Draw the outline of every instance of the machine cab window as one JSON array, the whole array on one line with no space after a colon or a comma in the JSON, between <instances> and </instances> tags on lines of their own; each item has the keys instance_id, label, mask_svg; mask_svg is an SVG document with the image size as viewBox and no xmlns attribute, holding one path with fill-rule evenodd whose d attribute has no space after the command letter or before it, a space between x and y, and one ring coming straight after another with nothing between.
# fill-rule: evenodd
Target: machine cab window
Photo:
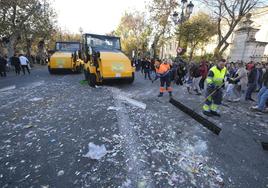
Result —
<instances>
[{"instance_id":1,"label":"machine cab window","mask_svg":"<svg viewBox=\"0 0 268 188\"><path fill-rule=\"evenodd\" d=\"M73 52L77 51L81 49L81 46L79 42L56 42L56 46L55 49L56 51L65 52Z\"/></svg>"}]
</instances>

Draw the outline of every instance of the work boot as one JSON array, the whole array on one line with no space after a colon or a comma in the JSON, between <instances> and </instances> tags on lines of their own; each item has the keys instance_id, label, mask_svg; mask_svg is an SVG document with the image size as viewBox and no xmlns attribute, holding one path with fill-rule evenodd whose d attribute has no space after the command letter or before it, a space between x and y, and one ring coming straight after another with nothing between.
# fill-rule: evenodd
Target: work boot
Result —
<instances>
[{"instance_id":1,"label":"work boot","mask_svg":"<svg viewBox=\"0 0 268 188\"><path fill-rule=\"evenodd\" d=\"M215 116L221 117L221 116L218 112L214 111L211 111L211 114Z\"/></svg>"},{"instance_id":2,"label":"work boot","mask_svg":"<svg viewBox=\"0 0 268 188\"><path fill-rule=\"evenodd\" d=\"M213 116L210 111L203 111L203 114L210 117Z\"/></svg>"},{"instance_id":3,"label":"work boot","mask_svg":"<svg viewBox=\"0 0 268 188\"><path fill-rule=\"evenodd\" d=\"M163 93L159 93L158 97L162 97L163 95Z\"/></svg>"}]
</instances>

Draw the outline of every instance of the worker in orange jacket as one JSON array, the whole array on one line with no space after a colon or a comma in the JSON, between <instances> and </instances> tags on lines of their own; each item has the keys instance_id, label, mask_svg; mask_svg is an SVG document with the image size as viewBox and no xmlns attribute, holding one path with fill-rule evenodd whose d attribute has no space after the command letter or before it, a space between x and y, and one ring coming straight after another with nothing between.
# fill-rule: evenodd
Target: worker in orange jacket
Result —
<instances>
[{"instance_id":1,"label":"worker in orange jacket","mask_svg":"<svg viewBox=\"0 0 268 188\"><path fill-rule=\"evenodd\" d=\"M172 92L170 76L170 64L166 61L162 62L164 63L158 62L157 61L155 68L156 68L156 72L158 76L159 78L160 76L160 92L158 96L158 97L162 97L164 92L167 91L169 92L169 96L171 97L172 96ZM166 86L166 91L165 89L165 84Z\"/></svg>"}]
</instances>

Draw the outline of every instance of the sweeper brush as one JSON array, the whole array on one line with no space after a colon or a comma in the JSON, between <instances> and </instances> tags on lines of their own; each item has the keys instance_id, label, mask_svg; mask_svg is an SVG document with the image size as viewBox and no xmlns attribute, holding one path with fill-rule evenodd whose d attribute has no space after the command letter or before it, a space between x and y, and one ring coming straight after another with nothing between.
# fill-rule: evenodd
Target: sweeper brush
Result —
<instances>
[{"instance_id":1,"label":"sweeper brush","mask_svg":"<svg viewBox=\"0 0 268 188\"><path fill-rule=\"evenodd\" d=\"M220 128L212 122L206 119L191 109L181 103L173 98L172 99L171 97L169 102L182 111L188 115L192 118L194 119L208 129L214 133L214 134L219 135L221 128Z\"/></svg>"}]
</instances>

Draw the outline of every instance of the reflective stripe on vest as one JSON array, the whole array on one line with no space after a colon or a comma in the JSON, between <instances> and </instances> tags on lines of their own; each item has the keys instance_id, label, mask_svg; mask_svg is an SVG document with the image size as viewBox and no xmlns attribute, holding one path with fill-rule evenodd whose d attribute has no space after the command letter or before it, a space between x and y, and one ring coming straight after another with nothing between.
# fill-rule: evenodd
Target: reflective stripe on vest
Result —
<instances>
[{"instance_id":1,"label":"reflective stripe on vest","mask_svg":"<svg viewBox=\"0 0 268 188\"><path fill-rule=\"evenodd\" d=\"M223 85L222 84L223 82L226 74L227 72L227 70L225 66L222 70L220 70L216 67L218 66L214 66L209 70L213 72L214 76L212 77L208 77L207 79L207 83L209 84L213 83L217 86Z\"/></svg>"}]
</instances>

